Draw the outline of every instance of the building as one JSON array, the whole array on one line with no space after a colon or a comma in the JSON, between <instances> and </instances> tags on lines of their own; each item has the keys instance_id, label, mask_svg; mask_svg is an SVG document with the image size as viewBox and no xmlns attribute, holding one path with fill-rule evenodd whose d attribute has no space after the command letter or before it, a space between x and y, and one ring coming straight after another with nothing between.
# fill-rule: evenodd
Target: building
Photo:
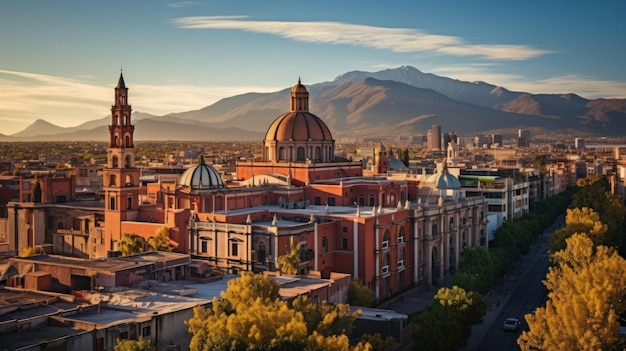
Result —
<instances>
[{"instance_id":1,"label":"building","mask_svg":"<svg viewBox=\"0 0 626 351\"><path fill-rule=\"evenodd\" d=\"M263 139L263 156L236 162L235 179L228 181L202 156L177 179L165 178L142 184L139 170L135 165L134 128L128 90L121 73L114 91L106 164L101 169L103 189L102 200L93 201L93 207L82 201L76 201L76 194L59 186L60 192L48 191L48 183L42 182L43 202L12 202L5 220L10 246L17 251L29 246L50 248L52 252L84 258L102 258L119 255L117 244L125 233L134 233L148 240L162 227L167 227L174 252L190 255L189 276L204 277L217 273L234 274L243 271L277 271L277 257L289 252L294 242L300 251L300 273L320 272L321 279L328 279L333 272L347 274L360 279L375 292L379 303L411 287L440 285L455 271L464 248L487 244L486 225L487 204L484 198L467 196L454 175L440 169L436 174L418 176L396 170L382 143L374 150L372 168L365 169L361 162L336 156L333 135L322 119L309 112L309 93L299 80L290 92L289 111L277 116ZM431 136L441 151L440 126L434 124ZM173 271L166 279L182 275L182 271Z\"/></svg>"},{"instance_id":2,"label":"building","mask_svg":"<svg viewBox=\"0 0 626 351\"><path fill-rule=\"evenodd\" d=\"M442 147L442 141L441 126L437 124L433 124L431 128L427 132L427 146L428 150L435 151L440 151Z\"/></svg>"}]
</instances>

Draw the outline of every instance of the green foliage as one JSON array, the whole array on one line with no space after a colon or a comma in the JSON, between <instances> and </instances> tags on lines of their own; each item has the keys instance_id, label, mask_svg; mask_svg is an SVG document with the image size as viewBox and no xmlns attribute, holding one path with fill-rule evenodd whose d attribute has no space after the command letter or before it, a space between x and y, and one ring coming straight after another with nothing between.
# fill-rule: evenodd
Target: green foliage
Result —
<instances>
[{"instance_id":1,"label":"green foliage","mask_svg":"<svg viewBox=\"0 0 626 351\"><path fill-rule=\"evenodd\" d=\"M607 225L607 230L605 234L604 244L622 250L624 242L624 225L626 212L620 198L610 193L610 187L606 178L600 175L577 180L580 188L579 191L574 195L572 203L574 207L581 208L588 207L600 215L600 220Z\"/></svg>"},{"instance_id":2,"label":"green foliage","mask_svg":"<svg viewBox=\"0 0 626 351\"><path fill-rule=\"evenodd\" d=\"M131 255L143 252L143 249L145 240L140 236L136 234L132 233L124 233L120 240L117 243L117 247L122 253L125 256Z\"/></svg>"},{"instance_id":3,"label":"green foliage","mask_svg":"<svg viewBox=\"0 0 626 351\"><path fill-rule=\"evenodd\" d=\"M114 351L156 351L155 347L150 339L145 339L140 336L138 340L124 340L116 339L116 343L114 347Z\"/></svg>"},{"instance_id":4,"label":"green foliage","mask_svg":"<svg viewBox=\"0 0 626 351\"><path fill-rule=\"evenodd\" d=\"M351 305L356 306L370 307L374 304L375 300L375 292L364 285L360 279L353 279L350 284L348 295L348 299Z\"/></svg>"},{"instance_id":5,"label":"green foliage","mask_svg":"<svg viewBox=\"0 0 626 351\"><path fill-rule=\"evenodd\" d=\"M155 251L171 251L172 249L170 245L169 230L167 226L162 226L155 231L155 236L148 239L148 243L151 249Z\"/></svg>"},{"instance_id":6,"label":"green foliage","mask_svg":"<svg viewBox=\"0 0 626 351\"><path fill-rule=\"evenodd\" d=\"M479 321L486 308L481 295L475 292L468 293L462 288L455 286L451 288L441 288L436 295L433 303L424 310L413 317L413 321L416 325L416 329L412 336L415 342L415 350L444 351L450 351L457 350L464 345L471 334L471 325Z\"/></svg>"},{"instance_id":7,"label":"green foliage","mask_svg":"<svg viewBox=\"0 0 626 351\"><path fill-rule=\"evenodd\" d=\"M392 351L396 349L396 340L391 336L383 339L380 333L373 334L365 334L361 336L361 341L365 342L371 345L371 351Z\"/></svg>"}]
</instances>

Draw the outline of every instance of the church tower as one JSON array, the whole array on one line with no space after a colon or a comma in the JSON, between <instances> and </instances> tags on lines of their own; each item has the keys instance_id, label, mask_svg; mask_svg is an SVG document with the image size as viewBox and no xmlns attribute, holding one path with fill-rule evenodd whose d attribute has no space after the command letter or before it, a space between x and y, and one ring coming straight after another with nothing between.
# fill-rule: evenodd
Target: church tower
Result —
<instances>
[{"instance_id":1,"label":"church tower","mask_svg":"<svg viewBox=\"0 0 626 351\"><path fill-rule=\"evenodd\" d=\"M122 72L114 91L114 103L111 108L111 123L109 127L110 140L107 152L107 163L103 171L103 182L105 194L105 236L102 250L116 250L116 243L122 236L121 221L136 220L139 203L139 185L140 171L135 166L134 129L131 119L132 108L128 101L128 89L125 84ZM104 252L98 252L99 257Z\"/></svg>"},{"instance_id":2,"label":"church tower","mask_svg":"<svg viewBox=\"0 0 626 351\"><path fill-rule=\"evenodd\" d=\"M389 169L389 158L385 146L381 143L375 148L374 157L374 170L375 174L386 174Z\"/></svg>"}]
</instances>

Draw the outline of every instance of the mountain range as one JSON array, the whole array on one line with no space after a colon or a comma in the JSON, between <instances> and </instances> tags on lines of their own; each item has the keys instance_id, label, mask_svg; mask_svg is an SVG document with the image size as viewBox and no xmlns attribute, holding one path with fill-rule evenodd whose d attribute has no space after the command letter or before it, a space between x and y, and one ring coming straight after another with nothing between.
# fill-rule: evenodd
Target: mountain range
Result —
<instances>
[{"instance_id":1,"label":"mountain range","mask_svg":"<svg viewBox=\"0 0 626 351\"><path fill-rule=\"evenodd\" d=\"M422 72L410 65L376 72L352 71L339 76L332 81L306 85L310 95L310 111L324 120L330 128L335 139L346 137L386 137L424 135L433 124L440 124L443 130L453 130L460 135L499 133L514 133L520 128L533 130L533 134L562 134L581 136L621 136L626 129L626 99L586 99L574 94L534 94L513 91L483 82L465 82ZM200 140L204 141L241 140L261 140L273 120L289 109L290 87L273 93L247 93L223 99L202 109L157 116L134 111L135 140ZM58 140L107 140L110 115L69 128L60 127L39 119L20 132L9 136L0 136L0 141Z\"/></svg>"}]
</instances>

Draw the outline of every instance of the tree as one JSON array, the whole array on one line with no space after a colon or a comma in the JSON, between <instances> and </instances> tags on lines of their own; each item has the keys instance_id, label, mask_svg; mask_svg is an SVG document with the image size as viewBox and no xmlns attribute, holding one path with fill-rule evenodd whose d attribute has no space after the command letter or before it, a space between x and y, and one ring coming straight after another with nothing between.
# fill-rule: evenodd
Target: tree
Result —
<instances>
[{"instance_id":1,"label":"tree","mask_svg":"<svg viewBox=\"0 0 626 351\"><path fill-rule=\"evenodd\" d=\"M125 256L131 255L143 252L143 248L145 240L140 236L136 234L132 233L124 233L120 240L117 243L117 247L122 253Z\"/></svg>"},{"instance_id":2,"label":"tree","mask_svg":"<svg viewBox=\"0 0 626 351\"><path fill-rule=\"evenodd\" d=\"M145 339L140 336L138 340L126 340L116 339L116 343L114 347L114 351L156 351L156 349L152 343L151 339Z\"/></svg>"},{"instance_id":3,"label":"tree","mask_svg":"<svg viewBox=\"0 0 626 351\"><path fill-rule=\"evenodd\" d=\"M550 267L544 283L550 292L545 307L536 309L536 313L525 315L530 330L521 333L517 344L524 350L614 350L624 342L618 336L619 316L626 310L623 299L626 292L626 260L619 256L616 250L603 245L595 247L591 239L586 234L575 234L566 240L566 248L553 254L552 259L555 265Z\"/></svg>"},{"instance_id":4,"label":"tree","mask_svg":"<svg viewBox=\"0 0 626 351\"><path fill-rule=\"evenodd\" d=\"M349 288L348 295L348 299L351 305L356 306L370 307L374 304L375 300L375 292L370 289L362 283L362 280L358 279L352 279Z\"/></svg>"},{"instance_id":5,"label":"tree","mask_svg":"<svg viewBox=\"0 0 626 351\"><path fill-rule=\"evenodd\" d=\"M299 270L300 258L300 244L295 242L291 237L291 243L289 252L277 258L277 264L279 269L281 273L292 275L297 274Z\"/></svg>"},{"instance_id":6,"label":"tree","mask_svg":"<svg viewBox=\"0 0 626 351\"><path fill-rule=\"evenodd\" d=\"M363 334L360 340L366 342L371 345L371 349L374 351L391 351L395 350L397 346L396 344L396 340L391 336L383 339L380 333L373 334Z\"/></svg>"},{"instance_id":7,"label":"tree","mask_svg":"<svg viewBox=\"0 0 626 351\"><path fill-rule=\"evenodd\" d=\"M21 255L20 253L20 257L24 257L22 258L33 256L39 254L40 252L39 248L35 248L31 246L30 246L23 248Z\"/></svg>"},{"instance_id":8,"label":"tree","mask_svg":"<svg viewBox=\"0 0 626 351\"><path fill-rule=\"evenodd\" d=\"M450 288L441 288L434 297L434 302L423 311L416 315L413 320L417 326L413 336L417 350L442 351L453 351L464 345L471 334L471 325L477 323L484 314L486 307L480 294L475 292L468 293L463 289L457 286Z\"/></svg>"},{"instance_id":9,"label":"tree","mask_svg":"<svg viewBox=\"0 0 626 351\"><path fill-rule=\"evenodd\" d=\"M554 231L549 239L549 244L551 252L556 252L566 248L565 240L576 233L585 233L591 239L595 246L603 244L605 240L605 234L607 230L607 225L601 222L599 214L591 209L586 207L580 208L568 209L565 222L565 227Z\"/></svg>"},{"instance_id":10,"label":"tree","mask_svg":"<svg viewBox=\"0 0 626 351\"><path fill-rule=\"evenodd\" d=\"M162 226L155 231L155 236L148 239L148 243L150 247L153 251L171 251L172 249L170 245L169 230L167 226Z\"/></svg>"},{"instance_id":11,"label":"tree","mask_svg":"<svg viewBox=\"0 0 626 351\"><path fill-rule=\"evenodd\" d=\"M344 323L356 317L350 313L347 305L332 306L328 304L317 306L306 298L295 299L293 307L280 298L278 283L262 275L248 273L244 273L239 278L229 281L226 291L222 292L221 299L214 298L210 309L199 306L194 309L194 316L185 322L192 337L190 344L190 351L209 350L346 350L350 350L349 338L344 334L351 329ZM368 350L367 345L363 343L352 349L357 350ZM333 334L336 330L340 333Z\"/></svg>"}]
</instances>

